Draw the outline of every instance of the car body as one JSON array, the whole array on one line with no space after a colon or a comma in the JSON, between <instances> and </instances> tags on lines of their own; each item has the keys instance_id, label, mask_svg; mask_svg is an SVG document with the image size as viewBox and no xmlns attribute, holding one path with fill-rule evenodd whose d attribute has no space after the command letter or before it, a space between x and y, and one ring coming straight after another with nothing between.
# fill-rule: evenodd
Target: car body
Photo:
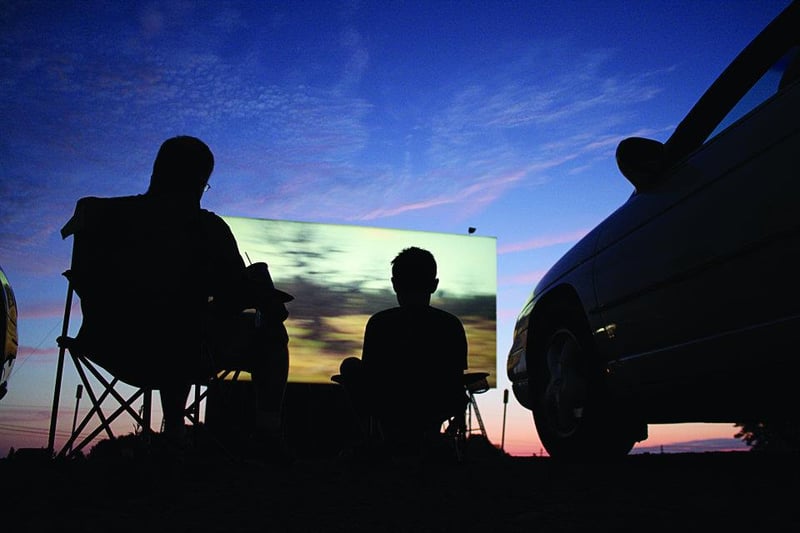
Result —
<instances>
[{"instance_id":1,"label":"car body","mask_svg":"<svg viewBox=\"0 0 800 533\"><path fill-rule=\"evenodd\" d=\"M0 350L0 364L0 400L6 395L8 388L8 380L16 358L18 346L17 319L17 309L15 297L11 285L2 268L0 268Z\"/></svg>"},{"instance_id":2,"label":"car body","mask_svg":"<svg viewBox=\"0 0 800 533\"><path fill-rule=\"evenodd\" d=\"M551 457L567 459L609 457L627 454L636 442L646 438L649 423L726 422L796 418L793 391L799 379L800 283L797 272L800 261L800 85L799 81L800 5L794 1L744 49L698 101L665 143L641 138L627 138L616 147L619 170L636 188L627 201L575 244L540 280L518 316L506 367L516 399L532 412L539 438Z\"/></svg>"}]
</instances>

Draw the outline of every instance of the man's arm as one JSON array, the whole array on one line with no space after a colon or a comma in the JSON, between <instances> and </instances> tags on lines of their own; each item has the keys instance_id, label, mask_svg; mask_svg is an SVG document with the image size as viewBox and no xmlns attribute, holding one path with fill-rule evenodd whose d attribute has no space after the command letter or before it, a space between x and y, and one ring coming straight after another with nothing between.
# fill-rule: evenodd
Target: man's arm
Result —
<instances>
[{"instance_id":1,"label":"man's arm","mask_svg":"<svg viewBox=\"0 0 800 533\"><path fill-rule=\"evenodd\" d=\"M460 374L468 368L468 343L465 329L462 323L458 317L454 315L450 315L451 323L448 329L447 344L453 348L449 352L451 356L449 364L454 371L457 369Z\"/></svg>"},{"instance_id":2,"label":"man's arm","mask_svg":"<svg viewBox=\"0 0 800 533\"><path fill-rule=\"evenodd\" d=\"M206 241L205 246L205 255L209 258L210 268L208 284L210 294L213 298L216 309L224 313L236 313L254 304L248 300L253 299L245 265L240 253L234 236L229 227L222 218L210 212L203 211Z\"/></svg>"},{"instance_id":3,"label":"man's arm","mask_svg":"<svg viewBox=\"0 0 800 533\"><path fill-rule=\"evenodd\" d=\"M379 339L375 332L375 325L374 314L368 321L366 325L365 330L362 348L362 355L361 359L364 364L371 364L375 358L374 355L378 349L377 346Z\"/></svg>"}]
</instances>

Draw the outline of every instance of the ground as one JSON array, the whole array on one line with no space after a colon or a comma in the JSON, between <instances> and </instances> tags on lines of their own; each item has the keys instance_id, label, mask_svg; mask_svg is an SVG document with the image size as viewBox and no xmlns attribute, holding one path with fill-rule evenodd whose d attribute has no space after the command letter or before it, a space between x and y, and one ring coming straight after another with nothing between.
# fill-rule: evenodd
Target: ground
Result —
<instances>
[{"instance_id":1,"label":"ground","mask_svg":"<svg viewBox=\"0 0 800 533\"><path fill-rule=\"evenodd\" d=\"M795 500L800 491L800 473L797 455L768 455L751 452L633 455L611 464L561 464L546 457L512 457L491 453L473 452L461 462L447 460L435 462L406 457L385 461L361 461L339 457L297 457L293 462L272 464L223 456L191 455L176 463L136 455L68 460L15 457L0 460L3 515L7 531L153 531L396 532L459 531L503 532L750 531L800 531L800 517Z\"/></svg>"}]
</instances>

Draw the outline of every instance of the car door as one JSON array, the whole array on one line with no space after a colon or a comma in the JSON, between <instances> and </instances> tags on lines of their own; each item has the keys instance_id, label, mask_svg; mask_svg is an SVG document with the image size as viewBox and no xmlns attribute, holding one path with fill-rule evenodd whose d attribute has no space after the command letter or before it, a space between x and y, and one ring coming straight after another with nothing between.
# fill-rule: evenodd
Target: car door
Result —
<instances>
[{"instance_id":1,"label":"car door","mask_svg":"<svg viewBox=\"0 0 800 533\"><path fill-rule=\"evenodd\" d=\"M767 99L666 171L657 186L634 196L606 222L594 268L595 287L603 321L614 334L611 353L614 370L626 379L646 384L687 381L716 371L733 372L747 364L746 354L719 349L737 344L733 339L790 319L798 313L797 297L800 289L795 273L799 254L800 184L798 177L800 90L796 84L783 90L772 89ZM729 91L743 92L733 75ZM769 82L773 73L771 69L759 82ZM696 127L712 130L706 123Z\"/></svg>"}]
</instances>

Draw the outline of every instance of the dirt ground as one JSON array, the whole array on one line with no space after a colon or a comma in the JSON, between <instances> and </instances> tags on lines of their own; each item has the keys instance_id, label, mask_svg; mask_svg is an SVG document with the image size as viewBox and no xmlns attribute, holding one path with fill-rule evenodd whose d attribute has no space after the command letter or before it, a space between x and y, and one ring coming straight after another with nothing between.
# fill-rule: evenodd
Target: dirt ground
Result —
<instances>
[{"instance_id":1,"label":"dirt ground","mask_svg":"<svg viewBox=\"0 0 800 533\"><path fill-rule=\"evenodd\" d=\"M166 465L160 460L136 458L59 460L15 457L0 460L3 531L146 531L403 532L454 531L507 532L800 531L798 457L740 452L691 454L633 455L613 464L564 465L545 457L509 457L498 454L472 452L462 462L446 461L431 464L411 457L379 462L345 460L339 457L299 457L287 464L265 464L222 457L192 456L177 464Z\"/></svg>"}]
</instances>

